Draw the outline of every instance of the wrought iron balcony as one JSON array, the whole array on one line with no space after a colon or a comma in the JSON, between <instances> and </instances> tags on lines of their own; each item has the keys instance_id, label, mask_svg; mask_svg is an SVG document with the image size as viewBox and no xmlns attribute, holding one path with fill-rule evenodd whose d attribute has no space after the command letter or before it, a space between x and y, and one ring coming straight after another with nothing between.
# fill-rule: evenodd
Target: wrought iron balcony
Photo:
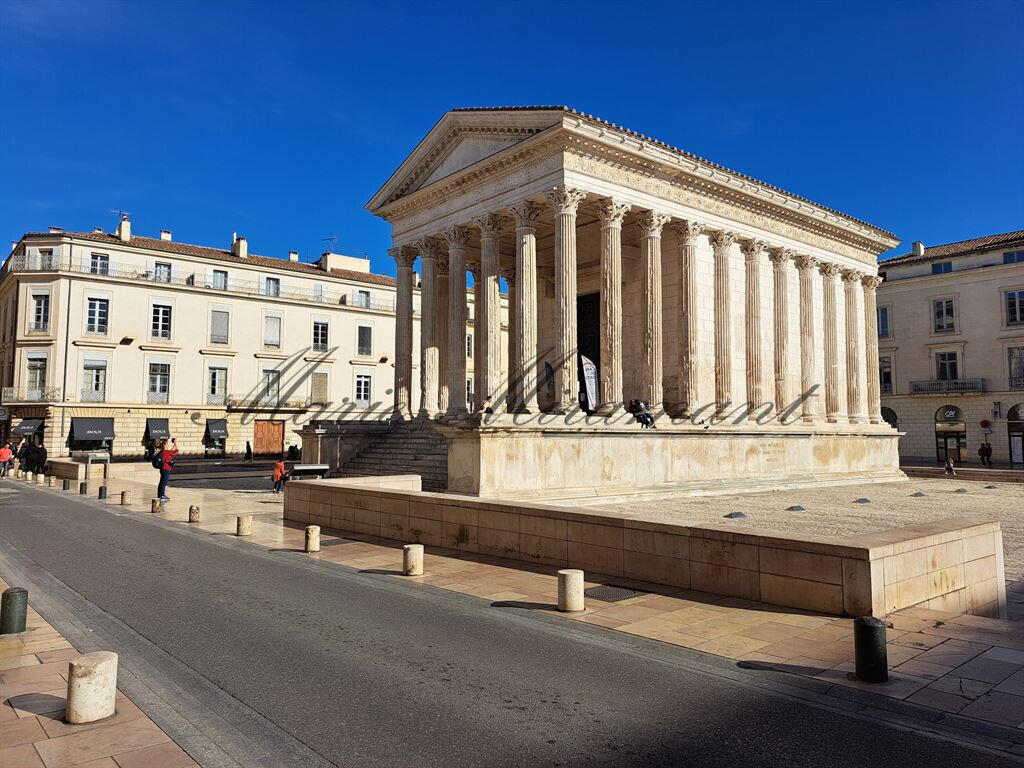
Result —
<instances>
[{"instance_id":1,"label":"wrought iron balcony","mask_svg":"<svg viewBox=\"0 0 1024 768\"><path fill-rule=\"evenodd\" d=\"M8 387L2 388L2 399L4 403L60 402L62 398L62 387L43 387L39 388L33 387L24 388Z\"/></svg>"},{"instance_id":2,"label":"wrought iron balcony","mask_svg":"<svg viewBox=\"0 0 1024 768\"><path fill-rule=\"evenodd\" d=\"M207 393L206 400L206 405L214 405L225 406L228 401L228 396L224 394Z\"/></svg>"},{"instance_id":3,"label":"wrought iron balcony","mask_svg":"<svg viewBox=\"0 0 1024 768\"><path fill-rule=\"evenodd\" d=\"M169 401L169 394L166 392L155 392L151 391L147 393L147 403L156 404L167 404Z\"/></svg>"},{"instance_id":4,"label":"wrought iron balcony","mask_svg":"<svg viewBox=\"0 0 1024 768\"><path fill-rule=\"evenodd\" d=\"M105 402L105 389L83 389L80 393L80 402Z\"/></svg>"},{"instance_id":5,"label":"wrought iron balcony","mask_svg":"<svg viewBox=\"0 0 1024 768\"><path fill-rule=\"evenodd\" d=\"M34 321L29 324L28 332L33 333L46 333L49 329L49 325L48 321Z\"/></svg>"},{"instance_id":6,"label":"wrought iron balcony","mask_svg":"<svg viewBox=\"0 0 1024 768\"><path fill-rule=\"evenodd\" d=\"M960 394L983 393L985 389L985 379L973 379L934 380L910 381L910 394Z\"/></svg>"},{"instance_id":7,"label":"wrought iron balcony","mask_svg":"<svg viewBox=\"0 0 1024 768\"><path fill-rule=\"evenodd\" d=\"M311 403L310 398L284 398L274 394L262 393L258 394L233 394L226 397L226 408L237 410L256 409L299 409L308 408Z\"/></svg>"}]
</instances>

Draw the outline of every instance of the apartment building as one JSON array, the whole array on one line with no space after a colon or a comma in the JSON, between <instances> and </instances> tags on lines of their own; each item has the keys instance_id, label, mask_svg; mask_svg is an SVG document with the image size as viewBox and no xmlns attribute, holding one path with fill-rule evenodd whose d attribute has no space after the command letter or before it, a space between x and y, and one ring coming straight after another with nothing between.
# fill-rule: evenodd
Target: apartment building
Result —
<instances>
[{"instance_id":1,"label":"apartment building","mask_svg":"<svg viewBox=\"0 0 1024 768\"><path fill-rule=\"evenodd\" d=\"M904 460L979 462L978 447L985 441L992 447L993 461L1024 466L1024 230L929 247L915 241L910 253L879 263L879 274L886 279L878 291L877 301L882 415L888 421L906 434L900 439L900 454Z\"/></svg>"},{"instance_id":2,"label":"apartment building","mask_svg":"<svg viewBox=\"0 0 1024 768\"><path fill-rule=\"evenodd\" d=\"M44 443L52 457L78 450L108 448L117 457L142 455L148 440L173 435L184 452L198 455L242 452L248 441L257 453L275 454L300 441L294 433L310 420L390 417L394 382L395 279L370 272L369 260L326 252L314 263L303 263L295 251L285 259L250 254L246 237L234 236L230 250L176 243L168 230L156 238L134 236L126 216L114 231L26 233L14 246L0 273L0 438L25 437ZM419 339L418 287L414 289L414 339Z\"/></svg>"}]
</instances>

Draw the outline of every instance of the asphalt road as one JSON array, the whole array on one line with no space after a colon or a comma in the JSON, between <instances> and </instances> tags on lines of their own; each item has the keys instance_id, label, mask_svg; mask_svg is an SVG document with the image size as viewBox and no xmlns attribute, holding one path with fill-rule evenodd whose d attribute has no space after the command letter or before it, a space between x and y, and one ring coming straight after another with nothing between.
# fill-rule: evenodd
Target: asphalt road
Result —
<instances>
[{"instance_id":1,"label":"asphalt road","mask_svg":"<svg viewBox=\"0 0 1024 768\"><path fill-rule=\"evenodd\" d=\"M523 620L484 601L402 583L383 575L335 568L319 573L298 553L262 554L256 547L219 544L217 537L194 535L131 516L117 516L68 496L0 483L0 538L81 595L333 763L346 766L770 766L993 766L1007 763L990 754L819 708L670 664L678 650L649 643L664 659L631 652L609 640L611 633L566 622Z\"/></svg>"}]
</instances>

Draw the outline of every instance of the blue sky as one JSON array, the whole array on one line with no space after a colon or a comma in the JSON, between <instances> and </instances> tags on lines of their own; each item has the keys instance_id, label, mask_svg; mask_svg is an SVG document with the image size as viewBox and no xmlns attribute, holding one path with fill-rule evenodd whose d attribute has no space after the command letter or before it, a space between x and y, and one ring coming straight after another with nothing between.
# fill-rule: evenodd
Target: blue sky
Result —
<instances>
[{"instance_id":1,"label":"blue sky","mask_svg":"<svg viewBox=\"0 0 1024 768\"><path fill-rule=\"evenodd\" d=\"M0 136L0 237L15 240L25 231L57 225L73 231L116 225L111 209L132 210L135 232L152 236L169 227L178 241L228 247L233 230L247 235L252 253L283 257L293 248L310 260L326 247L322 238L337 235L336 251L370 255L375 270L394 274L388 258L389 227L361 208L443 112L454 106L566 104L636 130L876 224L906 239L935 244L1024 227L1024 68L1021 55L1023 2L753 3L449 3L442 11L427 3L127 3L0 0L0 99L5 111Z\"/></svg>"}]
</instances>

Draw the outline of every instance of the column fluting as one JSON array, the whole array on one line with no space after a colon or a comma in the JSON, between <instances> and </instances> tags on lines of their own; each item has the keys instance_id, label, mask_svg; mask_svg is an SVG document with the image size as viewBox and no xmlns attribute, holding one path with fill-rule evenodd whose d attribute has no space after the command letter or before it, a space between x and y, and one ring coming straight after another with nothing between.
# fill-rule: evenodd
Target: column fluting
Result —
<instances>
[{"instance_id":1,"label":"column fluting","mask_svg":"<svg viewBox=\"0 0 1024 768\"><path fill-rule=\"evenodd\" d=\"M878 348L877 288L884 282L881 277L869 275L862 279L864 294L865 360L867 379L867 401L868 418L871 424L881 424L879 353Z\"/></svg>"},{"instance_id":2,"label":"column fluting","mask_svg":"<svg viewBox=\"0 0 1024 768\"><path fill-rule=\"evenodd\" d=\"M470 232L465 227L450 227L444 234L448 247L449 286L448 339L448 392L447 415L454 417L463 416L467 411L467 399L465 395L466 381L466 297L467 291L465 251Z\"/></svg>"},{"instance_id":3,"label":"column fluting","mask_svg":"<svg viewBox=\"0 0 1024 768\"><path fill-rule=\"evenodd\" d=\"M631 206L610 199L600 202L597 211L600 222L600 276L601 283L600 298L600 400L599 413L607 415L623 407L622 332L622 258L621 253L622 223Z\"/></svg>"},{"instance_id":4,"label":"column fluting","mask_svg":"<svg viewBox=\"0 0 1024 768\"><path fill-rule=\"evenodd\" d=\"M798 269L800 303L799 307L801 376L800 380L801 394L801 418L804 423L813 423L817 420L819 411L817 396L814 391L817 385L815 368L816 364L814 326L815 284L815 271L818 266L817 260L807 255L797 255L795 262Z\"/></svg>"},{"instance_id":5,"label":"column fluting","mask_svg":"<svg viewBox=\"0 0 1024 768\"><path fill-rule=\"evenodd\" d=\"M479 261L468 262L468 269L474 280L473 373L473 390L474 410L479 409L483 402L485 395L482 393L486 385L486 367L483 361L482 348L483 350L482 336L480 329L480 309L483 302L482 296L484 289L480 276L480 268Z\"/></svg>"},{"instance_id":6,"label":"column fluting","mask_svg":"<svg viewBox=\"0 0 1024 768\"><path fill-rule=\"evenodd\" d=\"M554 210L554 281L556 304L555 399L553 412L565 414L579 407L579 403L577 312L576 314L577 274L576 220L578 205L588 194L583 190L561 185L547 193L546 198Z\"/></svg>"},{"instance_id":7,"label":"column fluting","mask_svg":"<svg viewBox=\"0 0 1024 768\"><path fill-rule=\"evenodd\" d=\"M769 258L773 266L773 306L774 360L773 372L774 380L774 404L776 417L781 420L787 412L792 391L788 362L789 332L789 265L794 256L791 250L782 248L771 251Z\"/></svg>"},{"instance_id":8,"label":"column fluting","mask_svg":"<svg viewBox=\"0 0 1024 768\"><path fill-rule=\"evenodd\" d=\"M697 237L704 231L703 225L694 221L684 220L673 223L672 227L676 235L679 281L677 314L679 326L678 340L679 350L679 374L677 382L677 398L680 417L689 418L699 406L698 399L699 352L698 345L698 280L696 246Z\"/></svg>"},{"instance_id":9,"label":"column fluting","mask_svg":"<svg viewBox=\"0 0 1024 768\"><path fill-rule=\"evenodd\" d=\"M537 330L537 299L536 222L542 207L533 201L527 200L509 209L516 223L516 268L518 315L516 329L517 370L520 375L520 412L536 413L538 409Z\"/></svg>"},{"instance_id":10,"label":"column fluting","mask_svg":"<svg viewBox=\"0 0 1024 768\"><path fill-rule=\"evenodd\" d=\"M838 422L840 412L838 342L838 279L841 267L833 263L824 263L819 267L823 278L823 310L825 331L824 340L825 411L827 422Z\"/></svg>"},{"instance_id":11,"label":"column fluting","mask_svg":"<svg viewBox=\"0 0 1024 768\"><path fill-rule=\"evenodd\" d=\"M721 417L732 402L732 363L730 257L731 246L737 238L734 233L726 231L714 231L710 237L714 258L714 336L715 358L715 393L717 408L717 414Z\"/></svg>"},{"instance_id":12,"label":"column fluting","mask_svg":"<svg viewBox=\"0 0 1024 768\"><path fill-rule=\"evenodd\" d=\"M516 271L514 263L509 266L504 267L501 272L501 276L506 280L508 287L507 315L508 319L507 352L508 368L506 378L506 407L509 412L514 412L518 410L519 404L518 396L519 376L517 369L517 358L516 345L518 336L516 326L518 311L517 302Z\"/></svg>"},{"instance_id":13,"label":"column fluting","mask_svg":"<svg viewBox=\"0 0 1024 768\"><path fill-rule=\"evenodd\" d=\"M440 254L438 245L433 240L421 240L417 245L420 254L422 269L421 296L421 395L419 412L422 417L433 418L438 413L438 376L439 370L438 349L435 332L436 324L437 288L437 260Z\"/></svg>"},{"instance_id":14,"label":"column fluting","mask_svg":"<svg viewBox=\"0 0 1024 768\"><path fill-rule=\"evenodd\" d=\"M501 370L500 357L500 332L499 239L503 220L497 214L488 214L475 221L481 233L480 276L482 291L476 294L483 299L483 305L478 308L478 331L481 335L481 359L475 364L484 366L483 378L479 379L485 388L478 397L491 399L491 408L496 412L503 409L503 404L499 406L498 397Z\"/></svg>"},{"instance_id":15,"label":"column fluting","mask_svg":"<svg viewBox=\"0 0 1024 768\"><path fill-rule=\"evenodd\" d=\"M641 377L641 396L652 412L657 413L663 407L663 313L661 247L662 229L671 217L654 211L640 211L638 219L640 230L641 270L641 301L643 312L642 364Z\"/></svg>"},{"instance_id":16,"label":"column fluting","mask_svg":"<svg viewBox=\"0 0 1024 768\"><path fill-rule=\"evenodd\" d=\"M845 346L847 394L847 411L848 419L851 424L859 423L863 415L861 411L862 401L861 381L862 375L860 363L859 340L863 327L861 320L863 316L859 309L857 300L863 274L854 270L842 270L842 276L844 287Z\"/></svg>"},{"instance_id":17,"label":"column fluting","mask_svg":"<svg viewBox=\"0 0 1024 768\"><path fill-rule=\"evenodd\" d=\"M416 255L414 251L407 247L395 247L389 250L389 254L395 259L397 270L396 293L395 358L395 398L392 418L398 420L411 419L413 327L413 265Z\"/></svg>"},{"instance_id":18,"label":"column fluting","mask_svg":"<svg viewBox=\"0 0 1024 768\"><path fill-rule=\"evenodd\" d=\"M449 350L449 334L448 327L449 305L449 292L448 255L440 251L437 259L436 288L435 340L438 348L438 411L442 414L447 412L448 404Z\"/></svg>"},{"instance_id":19,"label":"column fluting","mask_svg":"<svg viewBox=\"0 0 1024 768\"><path fill-rule=\"evenodd\" d=\"M749 420L756 420L757 410L764 402L763 379L762 319L761 310L761 275L762 257L765 247L765 242L756 239L745 241L740 245L745 258L745 339L746 361L746 395Z\"/></svg>"}]
</instances>

